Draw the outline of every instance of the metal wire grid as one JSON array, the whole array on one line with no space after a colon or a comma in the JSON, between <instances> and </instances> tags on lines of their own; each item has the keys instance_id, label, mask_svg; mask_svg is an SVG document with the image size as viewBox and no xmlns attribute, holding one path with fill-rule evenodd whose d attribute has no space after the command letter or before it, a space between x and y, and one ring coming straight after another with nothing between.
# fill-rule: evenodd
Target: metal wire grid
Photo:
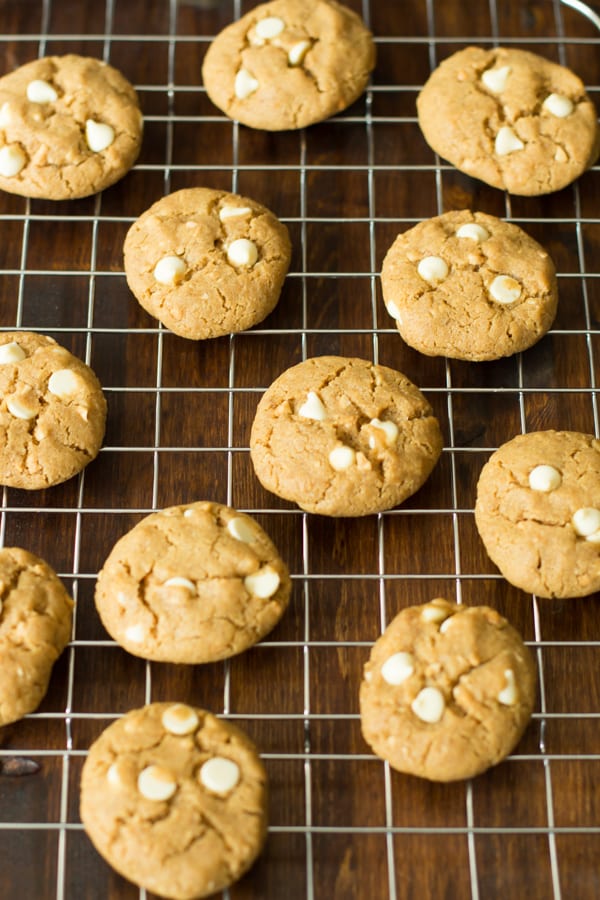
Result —
<instances>
[{"instance_id":1,"label":"metal wire grid","mask_svg":"<svg viewBox=\"0 0 600 900\"><path fill-rule=\"evenodd\" d=\"M278 711L276 719L287 718L303 723L305 744L301 753L265 753L268 761L296 761L303 766L304 818L303 825L273 825L270 833L299 833L305 842L305 883L307 900L322 897L314 869L313 842L326 833L383 834L386 843L387 875L383 878L389 900L403 896L396 875L394 836L401 833L463 835L467 842L471 900L481 897L476 837L487 832L515 834L540 834L547 839L553 899L562 898L557 834L600 834L600 827L557 827L554 818L553 765L554 760L600 760L600 754L554 754L546 751L545 724L555 718L598 718L598 713L556 713L547 707L543 649L561 646L599 648L600 641L545 641L542 633L537 598L531 598L535 648L540 674L539 745L537 754L514 754L509 762L543 760L547 826L489 829L476 823L471 782L465 785L465 826L407 828L394 824L392 773L369 754L316 753L312 745L312 727L320 720L356 721L356 714L344 710L324 713L312 709L313 651L322 648L364 648L365 656L372 641L315 641L311 629L311 596L317 583L339 580L340 575L311 571L307 515L297 511L265 507L245 509L250 514L291 517L301 533L302 563L293 577L302 599L303 632L296 641L266 640L261 647L300 650L303 661L303 712ZM111 393L152 394L155 414L154 441L146 446L106 446L101 453L151 453L153 461L150 505L116 508L86 505L85 472L79 477L75 505L46 507L46 514L75 514L73 570L58 573L71 585L76 602L82 586L94 580L97 573L80 569L82 531L86 515L144 514L159 508L160 455L165 452L227 453L226 503L234 504L234 455L248 452L236 442L235 400L244 393L256 396L268 385L236 386L236 337L229 342L227 387L209 389L227 398L227 447L166 446L161 437L161 416L164 400L170 393L202 393L203 387L169 387L163 383L163 353L165 333L161 327L139 330L157 337L156 380L154 386L140 388L130 384L106 389L110 407ZM341 277L370 279L372 327L353 330L370 338L374 362L378 361L381 335L394 332L378 317L376 225L386 220L376 214L375 175L389 168L375 163L374 124L373 100L376 93L399 89L397 85L378 85L367 92L365 116L341 115L338 122L365 126L367 149L368 217L353 220L368 225L370 271L329 272L312 270L307 256L307 228L314 221L334 224L342 219L309 216L308 175L324 168L307 162L306 133L298 132L298 165L272 167L274 172L288 170L297 174L301 215L282 219L298 227L301 266L288 277L299 280L302 300L302 321L300 329L258 327L252 334L273 338L297 333L304 358L308 355L308 341L311 336L347 334L349 329L317 329L309 327L308 302L311 280ZM0 752L0 758L22 754L34 759L59 758L61 766L60 812L57 821L0 822L0 831L41 829L57 832L56 883L49 886L47 897L68 898L66 873L69 835L82 827L70 814L73 761L86 753L73 745L73 725L78 719L107 721L119 715L73 709L77 652L82 648L113 648L111 640L74 640L68 651L66 701L63 711L34 713L29 720L64 720L64 747L59 751L13 746ZM386 571L385 552L386 531L391 517L442 512L452 517L455 568L434 578L452 583L460 603L465 580L501 578L462 571L460 519L473 511L460 505L455 450L454 404L457 398L482 389L453 385L451 366L446 362L445 383L426 391L445 397L449 430L445 453L450 459L450 507L400 509L377 517L378 566L371 572L344 576L378 585L380 629L387 623L387 591L394 580L430 580L430 574L394 574ZM384 819L379 826L326 826L315 823L313 813L314 765L318 761L365 761L381 767L384 784ZM549 393L584 394L592 405L595 434L600 434L596 390L592 318L588 296L588 281L599 276L587 271L582 226L600 223L600 219L583 216L579 186L573 186L573 217L562 221L574 224L577 235L578 272L559 272L560 279L579 279L585 311L585 328L552 332L585 337L590 381L587 385L545 388ZM176 167L173 163L173 128L176 121L174 97L180 89L175 82L175 54L177 45L187 40L209 41L214 35L186 37L177 33L177 2L170 0L169 34L139 37L168 45L168 77L166 85L136 85L142 98L150 92L165 92L168 106L167 115L146 117L166 126L165 158L163 165L139 164L137 170L162 173L165 194L169 192ZM85 360L91 363L94 340L100 335L120 335L128 329L95 326L94 317L97 278L123 278L122 272L105 271L97 264L97 241L99 224L131 222L131 218L103 216L101 196L96 197L93 215L78 218L92 227L92 251L86 276L88 280L88 305L86 327L51 327L52 333L81 333L85 338ZM18 278L18 300L13 328L22 328L25 280L32 276L82 275L81 271L27 268L29 233L34 222L52 222L54 217L34 214L28 201L25 214L3 213L0 220L23 223L21 265L2 274ZM377 37L378 43L426 44L432 69L438 62L438 44L449 39L436 33L434 0L425 0L429 27L427 38ZM237 191L240 174L253 170L253 166L239 163L239 129L232 126L232 165L198 166L199 173L218 168L231 170L231 190ZM232 709L230 665L224 664L222 715L234 719L270 721L271 713L237 713ZM492 388L492 394L509 393L518 395L521 431L527 431L526 399L528 392L541 390L524 384L522 360L518 359L518 383L510 388ZM106 0L104 34L87 37L103 41L103 57L109 62L115 41L131 39L111 31L117 0ZM52 0L43 0L40 34L0 35L0 39L37 41L42 56L51 37L47 30ZM11 505L9 491L3 489L0 540L3 545L11 515L40 512L36 504ZM443 181L449 167L437 160L434 166L406 166L407 176L414 170L435 171L438 213L443 211ZM557 44L561 61L565 61L566 46L560 2L554 1L557 37L543 42ZM505 196L505 217L526 226L531 222L552 225L556 220L513 218L511 197ZM144 702L153 700L153 668L147 663L144 672ZM496 0L490 0L491 33L489 43L499 43ZM193 118L199 126L222 120L218 115ZM370 0L363 0L363 18L371 23ZM487 453L490 447L460 447L462 452ZM468 37L452 37L452 44L467 44ZM567 4L585 13L577 0L566 0ZM240 0L234 0L235 17L241 14ZM421 85L400 86L416 94ZM600 90L598 85L587 86L595 94Z\"/></svg>"}]
</instances>

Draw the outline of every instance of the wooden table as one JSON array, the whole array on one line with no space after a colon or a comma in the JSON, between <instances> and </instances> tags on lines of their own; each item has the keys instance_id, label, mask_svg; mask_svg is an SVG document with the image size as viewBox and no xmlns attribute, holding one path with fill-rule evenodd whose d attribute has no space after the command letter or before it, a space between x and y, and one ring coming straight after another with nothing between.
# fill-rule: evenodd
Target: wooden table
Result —
<instances>
[{"instance_id":1,"label":"wooden table","mask_svg":"<svg viewBox=\"0 0 600 900\"><path fill-rule=\"evenodd\" d=\"M473 508L478 473L492 450L519 432L553 427L599 433L596 387L600 373L600 167L593 168L573 187L543 198L512 198L456 172L428 150L415 119L415 97L434 64L468 43L520 46L573 66L600 101L599 35L592 23L557 1L355 0L349 4L368 19L377 41L378 62L369 91L346 113L301 132L267 134L236 126L212 106L201 84L201 61L212 36L251 4L118 0L107 3L7 0L0 3L2 72L41 55L74 52L108 59L137 86L146 123L143 150L134 170L101 196L61 204L0 196L0 325L49 333L92 365L104 386L110 410L105 447L81 477L44 492L2 492L1 541L26 547L49 561L77 599L73 641L56 666L49 693L39 710L1 733L0 762L23 756L40 766L36 773L18 778L0 775L0 894L4 900L139 898L141 892L111 872L86 839L78 816L78 781L88 746L115 717L150 700L176 699L203 706L245 727L263 752L271 783L270 833L264 856L228 896L256 900L503 900L507 898L591 900L600 896L600 599L541 601L507 585L488 560L474 527ZM435 785L394 773L371 754L360 734L357 691L368 648L398 609L439 596L495 606L519 628L537 656L542 687L532 723L513 756L470 783ZM152 509L199 499L213 499L255 514L279 546L294 575L291 608L278 628L259 646L225 664L191 667L146 663L128 655L107 638L92 604L96 574L116 539ZM441 421L446 447L429 482L401 508L361 520L332 520L306 515L260 488L249 461L249 431L258 398L275 377L292 363L323 352L362 356L400 369L424 390ZM382 258L396 234L424 218L464 206L514 220L547 247L559 269L560 309L551 333L526 353L498 362L471 364L424 357L404 346L382 304L379 279ZM120 248L131 221L164 193L195 185L234 189L268 205L288 224L295 251L279 306L259 328L234 337L193 344L168 333L140 309L126 287Z\"/></svg>"}]
</instances>

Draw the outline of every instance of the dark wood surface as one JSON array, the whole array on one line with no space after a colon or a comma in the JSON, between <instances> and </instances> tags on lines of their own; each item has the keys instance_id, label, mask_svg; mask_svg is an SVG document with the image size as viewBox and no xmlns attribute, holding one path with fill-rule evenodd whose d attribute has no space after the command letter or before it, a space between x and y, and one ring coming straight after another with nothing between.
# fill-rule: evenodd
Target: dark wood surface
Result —
<instances>
[{"instance_id":1,"label":"dark wood surface","mask_svg":"<svg viewBox=\"0 0 600 900\"><path fill-rule=\"evenodd\" d=\"M77 599L75 638L55 668L50 690L38 712L0 732L0 763L15 755L35 760L40 771L18 778L0 775L0 897L32 900L139 897L139 891L109 870L85 837L78 815L78 781L86 749L113 717L149 700L176 699L204 706L237 722L259 743L271 783L270 832L264 855L229 895L236 900L418 900L593 898L600 896L600 661L598 596L573 601L538 601L506 584L486 557L471 515L479 471L493 449L523 429L566 428L592 432L598 428L593 388L598 382L600 291L600 171L597 165L573 187L544 198L510 198L439 163L420 135L415 116L415 96L435 62L470 42L507 41L572 65L600 100L599 34L580 15L552 0L465 3L448 0L349 3L369 18L379 49L372 90L343 115L299 133L266 134L235 126L210 105L201 85L201 61L211 38L249 4L118 0L112 3L47 0L1 0L0 51L3 72L42 54L74 52L108 58L137 86L146 120L143 150L134 170L100 197L57 204L0 195L0 326L47 332L93 365L105 388L110 411L104 450L82 477L41 493L4 490L1 522L4 545L22 545L50 561ZM400 608L438 595L492 605L509 617L536 650L543 687L533 721L517 750L506 762L468 784L436 785L386 771L360 737L357 692L363 664L382 627ZM208 497L254 513L279 546L295 578L291 608L266 642L225 664L196 667L146 664L114 646L101 626L92 601L96 574L117 538L151 509ZM254 477L248 454L249 431L259 395L281 371L304 357L324 353L364 356L402 370L425 391L442 423L446 451L428 483L400 509L360 521L310 517L265 492ZM423 218L465 206L515 220L549 249L559 271L560 305L555 327L537 346L515 358L481 365L426 358L404 346L382 304L378 274L384 254L398 232ZM130 296L123 273L121 246L131 221L164 193L194 184L238 190L270 206L289 226L295 252L278 309L254 332L202 343L188 342L159 329Z\"/></svg>"}]
</instances>

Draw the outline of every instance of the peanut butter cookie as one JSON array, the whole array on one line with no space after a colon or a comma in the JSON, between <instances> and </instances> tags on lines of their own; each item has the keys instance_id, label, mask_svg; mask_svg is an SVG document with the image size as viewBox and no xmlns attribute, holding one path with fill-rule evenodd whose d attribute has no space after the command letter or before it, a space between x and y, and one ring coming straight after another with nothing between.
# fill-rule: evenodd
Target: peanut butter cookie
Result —
<instances>
[{"instance_id":1,"label":"peanut butter cookie","mask_svg":"<svg viewBox=\"0 0 600 900\"><path fill-rule=\"evenodd\" d=\"M392 369L357 358L326 356L309 359L289 369L277 378L260 400L253 423L250 440L251 458L257 476L266 489L310 512L333 516L362 516L392 508L412 494L425 482L441 453L442 439L438 422L423 394L402 374Z\"/></svg>"},{"instance_id":2,"label":"peanut butter cookie","mask_svg":"<svg viewBox=\"0 0 600 900\"><path fill-rule=\"evenodd\" d=\"M396 616L373 647L360 688L361 723L363 735L376 754L389 762L395 770L436 781L446 782L475 776L504 759L518 743L529 721L535 701L537 675L532 655L515 629L496 611L484 606L466 607L438 598L425 605L408 607Z\"/></svg>"},{"instance_id":3,"label":"peanut butter cookie","mask_svg":"<svg viewBox=\"0 0 600 900\"><path fill-rule=\"evenodd\" d=\"M204 710L177 703L155 703L130 712L110 725L91 746L81 776L80 812L83 825L94 846L114 869L137 885L171 900L196 900L226 889L250 867L262 849L267 829L267 793L266 774L254 744L241 730Z\"/></svg>"},{"instance_id":4,"label":"peanut butter cookie","mask_svg":"<svg viewBox=\"0 0 600 900\"><path fill-rule=\"evenodd\" d=\"M230 117L252 128L275 131L301 128L323 120L351 105L364 91L375 62L375 48L371 34L357 14L334 0L274 0L256 7L221 32L208 49L202 71L205 87L212 102Z\"/></svg>"},{"instance_id":5,"label":"peanut butter cookie","mask_svg":"<svg viewBox=\"0 0 600 900\"><path fill-rule=\"evenodd\" d=\"M143 121L135 89L117 69L99 60L70 54L65 56L50 56L33 61L0 78L0 189L27 197L60 200L79 198L101 191L120 179L133 165L140 150L143 128Z\"/></svg>"},{"instance_id":6,"label":"peanut butter cookie","mask_svg":"<svg viewBox=\"0 0 600 900\"><path fill-rule=\"evenodd\" d=\"M185 663L204 663L226 658L243 651L258 641L276 625L287 607L291 586L288 570L270 539L254 519L229 507L209 502L199 502L169 508L145 517L116 543L98 576L95 598L100 617L110 635L130 653L151 660Z\"/></svg>"},{"instance_id":7,"label":"peanut butter cookie","mask_svg":"<svg viewBox=\"0 0 600 900\"><path fill-rule=\"evenodd\" d=\"M579 77L565 67L530 52L512 48L489 48L470 47L459 51L443 61L430 76L417 100L419 123L425 138L430 147L462 171L491 185L517 195L540 195L559 190L572 182L596 161L600 147L597 112Z\"/></svg>"}]
</instances>

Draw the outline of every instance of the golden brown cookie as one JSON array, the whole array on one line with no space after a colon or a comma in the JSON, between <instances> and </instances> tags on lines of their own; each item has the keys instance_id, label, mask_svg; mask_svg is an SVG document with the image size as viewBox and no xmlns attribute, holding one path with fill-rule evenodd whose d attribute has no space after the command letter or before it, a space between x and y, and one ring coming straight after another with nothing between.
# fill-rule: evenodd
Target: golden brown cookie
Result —
<instances>
[{"instance_id":1,"label":"golden brown cookie","mask_svg":"<svg viewBox=\"0 0 600 900\"><path fill-rule=\"evenodd\" d=\"M462 171L491 185L518 195L539 195L559 190L572 182L596 161L600 147L597 113L579 77L568 69L538 55L517 49L468 47L447 58L434 70L417 99L419 123L426 140L435 151Z\"/></svg>"},{"instance_id":2,"label":"golden brown cookie","mask_svg":"<svg viewBox=\"0 0 600 900\"><path fill-rule=\"evenodd\" d=\"M373 647L360 688L360 710L363 735L376 754L398 771L442 782L472 777L498 763L510 753L520 739L529 721L535 701L537 675L533 657L515 629L496 611L484 606L466 607L438 598L425 605L408 607L396 616Z\"/></svg>"},{"instance_id":3,"label":"golden brown cookie","mask_svg":"<svg viewBox=\"0 0 600 900\"><path fill-rule=\"evenodd\" d=\"M116 543L98 576L95 598L100 617L110 635L130 653L151 660L185 663L204 663L226 658L243 651L264 637L277 623L287 607L291 586L288 570L270 539L254 519L229 507L208 501L168 508L145 517Z\"/></svg>"},{"instance_id":4,"label":"golden brown cookie","mask_svg":"<svg viewBox=\"0 0 600 900\"><path fill-rule=\"evenodd\" d=\"M53 665L71 638L73 602L53 569L43 560L22 548L2 548L0 555L0 726L16 721L37 708L47 691Z\"/></svg>"},{"instance_id":5,"label":"golden brown cookie","mask_svg":"<svg viewBox=\"0 0 600 900\"><path fill-rule=\"evenodd\" d=\"M274 131L302 128L325 119L351 105L364 91L375 62L375 49L372 36L358 15L334 0L274 0L257 6L237 21L226 27L216 38L209 48L204 61L202 72L207 93L212 102L231 118L253 128Z\"/></svg>"},{"instance_id":6,"label":"golden brown cookie","mask_svg":"<svg viewBox=\"0 0 600 900\"><path fill-rule=\"evenodd\" d=\"M78 198L99 192L121 178L134 164L140 150L143 122L135 89L118 70L100 60L71 54L64 56L51 56L33 61L0 78L0 189L29 197L59 200Z\"/></svg>"},{"instance_id":7,"label":"golden brown cookie","mask_svg":"<svg viewBox=\"0 0 600 900\"><path fill-rule=\"evenodd\" d=\"M266 489L312 513L334 516L362 516L392 508L412 494L425 482L441 453L442 439L438 422L423 394L402 374L390 368L356 358L325 356L309 359L285 371L268 389L259 402L252 427L250 440L251 458L256 475Z\"/></svg>"},{"instance_id":8,"label":"golden brown cookie","mask_svg":"<svg viewBox=\"0 0 600 900\"><path fill-rule=\"evenodd\" d=\"M84 363L49 337L29 332L0 332L0 484L29 490L45 488L66 480L81 471L98 453L104 436L106 413L106 402L100 385L93 371Z\"/></svg>"},{"instance_id":9,"label":"golden brown cookie","mask_svg":"<svg viewBox=\"0 0 600 900\"><path fill-rule=\"evenodd\" d=\"M398 236L388 251L383 263L381 280L384 303L405 342L424 354L476 361L497 359L526 349L539 340L550 328L556 313L558 294L554 264L544 249L517 226L486 214L464 210L450 212L422 222Z\"/></svg>"},{"instance_id":10,"label":"golden brown cookie","mask_svg":"<svg viewBox=\"0 0 600 900\"><path fill-rule=\"evenodd\" d=\"M483 467L478 481L475 517L477 527L488 554L507 580L523 590L544 597L564 598L586 596L600 590L600 441L590 435L576 432L547 430L516 436L498 449Z\"/></svg>"},{"instance_id":11,"label":"golden brown cookie","mask_svg":"<svg viewBox=\"0 0 600 900\"><path fill-rule=\"evenodd\" d=\"M133 223L127 234L124 245L124 264L129 287L143 308L178 335L195 340L215 337L245 330L263 320L277 304L290 261L291 249L287 228L264 206L246 197L207 188L191 188L178 191L157 201Z\"/></svg>"},{"instance_id":12,"label":"golden brown cookie","mask_svg":"<svg viewBox=\"0 0 600 900\"><path fill-rule=\"evenodd\" d=\"M236 727L203 710L178 703L154 703L131 712L109 725L91 747L81 775L80 813L83 825L94 846L113 868L136 885L172 900L195 900L225 889L245 873L262 849L267 829L267 793L266 774L254 744Z\"/></svg>"}]
</instances>

